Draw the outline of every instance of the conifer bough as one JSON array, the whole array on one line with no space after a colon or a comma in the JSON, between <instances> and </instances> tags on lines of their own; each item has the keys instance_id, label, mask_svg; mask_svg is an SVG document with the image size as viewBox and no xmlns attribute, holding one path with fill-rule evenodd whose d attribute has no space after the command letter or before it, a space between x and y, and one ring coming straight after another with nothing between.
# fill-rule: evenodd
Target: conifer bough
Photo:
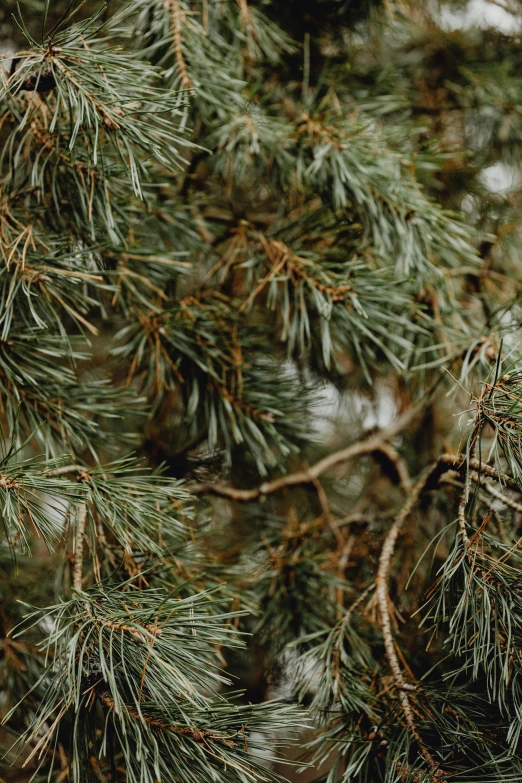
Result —
<instances>
[{"instance_id":1,"label":"conifer bough","mask_svg":"<svg viewBox=\"0 0 522 783\"><path fill-rule=\"evenodd\" d=\"M520 522L522 511L522 355L520 348L520 213L515 194L496 195L485 185L493 164L520 165L520 53L516 35L483 29L449 32L435 12L414 1L359 4L218 0L138 0L129 5L26 0L16 7L1 10L0 125L0 413L3 432L0 465L0 712L2 717L0 780L62 783L236 783L305 779L325 783L522 781L522 630ZM337 400L332 422L323 414L325 398Z\"/></svg>"}]
</instances>

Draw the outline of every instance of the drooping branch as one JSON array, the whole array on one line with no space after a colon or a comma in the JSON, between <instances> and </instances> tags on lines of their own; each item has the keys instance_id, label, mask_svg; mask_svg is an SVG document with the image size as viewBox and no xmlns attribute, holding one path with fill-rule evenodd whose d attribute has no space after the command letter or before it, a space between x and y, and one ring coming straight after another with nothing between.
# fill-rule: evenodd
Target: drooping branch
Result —
<instances>
[{"instance_id":1,"label":"drooping branch","mask_svg":"<svg viewBox=\"0 0 522 783\"><path fill-rule=\"evenodd\" d=\"M421 476L411 490L406 501L396 517L388 533L381 551L378 570L375 582L377 603L386 656L390 667L400 703L407 725L422 755L429 767L435 780L444 779L444 775L438 763L424 744L416 725L415 715L408 691L408 685L405 681L394 642L390 612L390 600L388 592L388 578L394 551L400 532L424 490L428 488L434 480L438 480L442 472L449 466L456 472L460 472L470 467L469 475L471 479L482 485L492 496L517 510L522 510L522 505L502 494L487 481L487 476L502 484L517 487L513 479L475 458L466 459L466 455L445 453ZM466 503L466 493L464 489L459 502L458 519L460 533L465 544L469 541L466 529L465 511Z\"/></svg>"},{"instance_id":2,"label":"drooping branch","mask_svg":"<svg viewBox=\"0 0 522 783\"><path fill-rule=\"evenodd\" d=\"M395 547L398 537L404 524L413 510L421 494L428 482L439 466L439 462L435 462L431 467L414 485L405 503L396 517L388 533L381 552L376 580L376 598L379 611L380 621L386 655L398 694L399 702L409 729L421 753L435 777L442 780L442 774L438 763L424 744L416 725L414 713L395 647L393 636L389 605L388 582L388 576Z\"/></svg>"}]
</instances>

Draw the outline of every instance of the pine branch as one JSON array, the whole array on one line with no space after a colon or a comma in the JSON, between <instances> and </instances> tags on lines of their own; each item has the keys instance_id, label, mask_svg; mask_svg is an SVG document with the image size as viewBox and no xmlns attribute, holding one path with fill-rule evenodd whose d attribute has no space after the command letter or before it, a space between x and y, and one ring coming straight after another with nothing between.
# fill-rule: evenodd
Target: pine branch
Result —
<instances>
[{"instance_id":1,"label":"pine branch","mask_svg":"<svg viewBox=\"0 0 522 783\"><path fill-rule=\"evenodd\" d=\"M470 471L470 478L474 481L480 483L481 485L489 495L500 502L504 505L511 508L516 511L522 512L522 503L501 492L488 482L476 471Z\"/></svg>"},{"instance_id":2,"label":"pine branch","mask_svg":"<svg viewBox=\"0 0 522 783\"><path fill-rule=\"evenodd\" d=\"M520 55L516 34L485 29L446 31L428 9L416 9L414 22L372 4L311 3L302 15L296 2L150 0L91 13L92 3L28 0L31 13L8 21L13 0L8 0L0 25L11 70L0 69L0 415L7 434L0 462L0 500L5 537L0 550L0 703L15 739L8 776L61 781L248 783L278 781L279 749L296 738L318 776L334 781L522 780L522 590L522 549L518 523L522 508L522 376L519 365L521 211L515 192L493 193L490 175L518 167L522 134ZM269 701L272 692L308 705L310 726L293 706ZM392 411L404 411L382 430L369 429ZM231 503L195 503L193 496L214 495ZM125 441L134 443L142 459L124 455ZM248 692L230 694L238 673Z\"/></svg>"},{"instance_id":3,"label":"pine branch","mask_svg":"<svg viewBox=\"0 0 522 783\"><path fill-rule=\"evenodd\" d=\"M196 495L203 494L213 494L241 502L248 502L279 491L288 487L312 483L321 475L337 465L351 460L359 456L382 450L386 456L390 456L390 446L388 442L405 428L418 414L418 408L412 407L396 419L394 423L381 432L363 441L359 442L326 456L308 469L289 474L264 483L258 487L250 489L242 489L213 484L202 484L191 486L191 492ZM402 481L408 481L401 462ZM395 462L395 453L392 458Z\"/></svg>"}]
</instances>

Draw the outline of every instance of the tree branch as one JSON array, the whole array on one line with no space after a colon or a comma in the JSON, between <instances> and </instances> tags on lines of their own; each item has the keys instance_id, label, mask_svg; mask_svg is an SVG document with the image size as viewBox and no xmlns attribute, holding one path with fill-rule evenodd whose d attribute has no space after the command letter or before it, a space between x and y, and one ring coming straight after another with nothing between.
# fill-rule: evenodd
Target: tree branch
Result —
<instances>
[{"instance_id":1,"label":"tree branch","mask_svg":"<svg viewBox=\"0 0 522 783\"><path fill-rule=\"evenodd\" d=\"M248 502L273 493L288 487L317 482L317 478L328 470L342 463L371 452L380 451L393 461L396 466L401 484L410 480L402 460L390 446L389 441L405 428L419 412L419 407L412 407L400 416L387 428L365 440L356 443L326 456L307 469L282 476L251 489L240 489L219 484L205 483L191 487L192 494L199 495L205 494L226 497L232 500L242 502Z\"/></svg>"},{"instance_id":2,"label":"tree branch","mask_svg":"<svg viewBox=\"0 0 522 783\"><path fill-rule=\"evenodd\" d=\"M190 727L181 727L175 726L164 721L153 718L136 710L129 706L124 705L125 712L136 721L144 722L148 726L164 731L180 735L185 735L197 742L204 742L208 739L221 742L232 748L235 744L232 737L226 737L199 729ZM118 709L113 697L106 691L96 693L101 701L113 714L118 714Z\"/></svg>"},{"instance_id":3,"label":"tree branch","mask_svg":"<svg viewBox=\"0 0 522 783\"><path fill-rule=\"evenodd\" d=\"M470 476L472 480L480 484L488 494L514 510L522 513L522 504L499 491L475 471L471 471Z\"/></svg>"},{"instance_id":4,"label":"tree branch","mask_svg":"<svg viewBox=\"0 0 522 783\"><path fill-rule=\"evenodd\" d=\"M176 62L178 67L178 70L183 88L188 89L192 88L192 82L188 74L187 66L183 54L181 29L182 31L182 13L179 7L177 0L170 0L170 4L172 19L172 32Z\"/></svg>"},{"instance_id":5,"label":"tree branch","mask_svg":"<svg viewBox=\"0 0 522 783\"><path fill-rule=\"evenodd\" d=\"M394 641L389 607L388 578L392 558L397 540L403 526L417 503L422 492L446 464L458 472L469 465L473 470L469 473L472 479L484 485L492 496L522 511L522 505L508 499L485 481L486 477L494 478L498 482L517 487L516 483L512 478L475 458L468 458L463 454L444 453L415 484L411 490L405 503L395 518L386 538L381 552L376 580L376 599L379 611L380 621L386 655L390 667L402 710L408 727L432 773L438 780L444 777L438 763L424 744L416 726L414 714L407 688L402 672ZM465 493L463 493L459 503L458 519L460 532L465 543L468 539L465 518Z\"/></svg>"},{"instance_id":6,"label":"tree branch","mask_svg":"<svg viewBox=\"0 0 522 783\"><path fill-rule=\"evenodd\" d=\"M46 471L45 476L50 477L57 477L71 473L77 472L82 479L88 476L88 470L84 466L76 465L67 465L48 471Z\"/></svg>"},{"instance_id":7,"label":"tree branch","mask_svg":"<svg viewBox=\"0 0 522 783\"><path fill-rule=\"evenodd\" d=\"M467 497L466 487L464 487L461 496L459 503L458 514L458 524L460 533L465 546L466 548L469 543L469 539L466 528L466 517L465 513L466 507L466 495Z\"/></svg>"},{"instance_id":8,"label":"tree branch","mask_svg":"<svg viewBox=\"0 0 522 783\"><path fill-rule=\"evenodd\" d=\"M73 589L77 591L82 591L83 564L83 560L84 540L87 516L87 507L85 502L81 501L78 505L77 514L77 522L74 545L73 585Z\"/></svg>"},{"instance_id":9,"label":"tree branch","mask_svg":"<svg viewBox=\"0 0 522 783\"><path fill-rule=\"evenodd\" d=\"M459 472L467 465L474 470L483 476L489 477L511 488L521 490L515 480L506 474L499 471L492 466L473 457L468 459L465 454L461 453L452 454L450 453L445 453L440 456L440 461L449 465L455 470Z\"/></svg>"},{"instance_id":10,"label":"tree branch","mask_svg":"<svg viewBox=\"0 0 522 783\"><path fill-rule=\"evenodd\" d=\"M379 611L381 627L386 655L398 694L399 702L409 729L418 746L420 752L434 775L438 778L443 777L438 763L425 746L416 726L413 709L411 704L395 647L389 608L388 577L392 557L399 534L403 526L416 504L428 481L439 467L440 461L437 461L414 485L405 503L396 517L388 533L381 552L376 580L376 598Z\"/></svg>"}]
</instances>

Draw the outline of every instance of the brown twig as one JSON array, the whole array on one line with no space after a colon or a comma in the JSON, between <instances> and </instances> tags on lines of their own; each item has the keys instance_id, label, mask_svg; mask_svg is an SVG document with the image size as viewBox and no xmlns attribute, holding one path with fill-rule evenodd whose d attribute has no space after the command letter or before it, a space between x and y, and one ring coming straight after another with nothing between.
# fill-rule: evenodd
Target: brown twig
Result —
<instances>
[{"instance_id":1,"label":"brown twig","mask_svg":"<svg viewBox=\"0 0 522 783\"><path fill-rule=\"evenodd\" d=\"M337 575L340 581L344 579L344 573L347 566L354 546L356 541L356 536L352 533L350 533L341 552L337 568ZM336 590L337 616L339 620L342 617L344 609L343 593L343 589L341 585L339 585Z\"/></svg>"},{"instance_id":2,"label":"brown twig","mask_svg":"<svg viewBox=\"0 0 522 783\"><path fill-rule=\"evenodd\" d=\"M311 482L315 489L323 512L323 516L337 541L338 546L343 547L345 543L344 537L340 531L336 521L333 517L331 511L327 495L321 483L316 477L312 477Z\"/></svg>"},{"instance_id":3,"label":"brown twig","mask_svg":"<svg viewBox=\"0 0 522 783\"><path fill-rule=\"evenodd\" d=\"M129 634L134 640L141 643L150 644L151 640L155 641L156 637L163 633L163 629L154 625L143 625L138 623L131 625L116 621L112 621L98 617L88 608L88 614L92 621L99 626L103 626L113 631Z\"/></svg>"},{"instance_id":4,"label":"brown twig","mask_svg":"<svg viewBox=\"0 0 522 783\"><path fill-rule=\"evenodd\" d=\"M467 465L473 470L477 471L483 476L489 477L494 479L500 483L515 489L519 489L515 480L506 474L501 472L484 462L474 457L467 459L465 454L459 453L454 454L450 453L443 453L439 461L451 466L455 470L459 472Z\"/></svg>"},{"instance_id":5,"label":"brown twig","mask_svg":"<svg viewBox=\"0 0 522 783\"><path fill-rule=\"evenodd\" d=\"M388 587L388 576L397 539L405 522L413 510L421 494L435 475L439 474L446 464L458 472L468 465L475 469L470 472L470 478L482 484L487 476L510 486L517 486L513 479L475 458L466 459L466 455L444 453L416 483L411 490L405 503L395 519L386 538L382 549L375 583L376 587L376 599L378 607L385 650L406 723L434 777L442 780L444 775L438 763L424 744L416 726L414 712L408 693L410 689L403 676L394 640L390 613ZM458 523L464 541L468 541L464 512L466 495L464 490L459 504ZM491 495L506 503L506 497L485 481ZM517 502L510 499L509 505Z\"/></svg>"},{"instance_id":6,"label":"brown twig","mask_svg":"<svg viewBox=\"0 0 522 783\"><path fill-rule=\"evenodd\" d=\"M149 726L160 730L181 735L189 736L197 742L204 742L208 739L215 740L222 742L228 746L233 746L236 744L231 738L213 734L209 732L189 727L177 727L163 721L151 717L139 712L131 707L125 705L125 711L128 715L136 720L142 720ZM102 702L111 712L118 713L117 705L111 695L107 692L102 692L97 694Z\"/></svg>"},{"instance_id":7,"label":"brown twig","mask_svg":"<svg viewBox=\"0 0 522 783\"><path fill-rule=\"evenodd\" d=\"M77 509L77 523L74 543L73 566L73 589L80 592L82 588L83 570L83 557L85 532L87 517L87 506L84 500L79 502ZM71 473L78 473L78 480L86 480L89 475L86 467L74 464L60 467L46 472L46 477L57 477Z\"/></svg>"},{"instance_id":8,"label":"brown twig","mask_svg":"<svg viewBox=\"0 0 522 783\"><path fill-rule=\"evenodd\" d=\"M77 591L82 591L83 564L83 558L84 542L87 514L87 507L85 502L81 501L78 505L77 514L77 523L74 546L73 584L73 589Z\"/></svg>"},{"instance_id":9,"label":"brown twig","mask_svg":"<svg viewBox=\"0 0 522 783\"><path fill-rule=\"evenodd\" d=\"M411 488L411 479L407 465L405 461L391 444L384 441L378 450L392 463L396 470L401 488L406 492Z\"/></svg>"},{"instance_id":10,"label":"brown twig","mask_svg":"<svg viewBox=\"0 0 522 783\"><path fill-rule=\"evenodd\" d=\"M372 436L326 456L307 469L282 476L251 489L241 489L218 484L206 483L190 487L193 494L205 494L222 496L236 501L247 502L276 492L284 488L316 482L317 478L328 470L342 463L371 452L382 451L389 457L391 453L389 449L389 441L407 426L418 413L420 409L415 407L408 410L400 416L387 428ZM404 468L398 470L401 481L405 479Z\"/></svg>"},{"instance_id":11,"label":"brown twig","mask_svg":"<svg viewBox=\"0 0 522 783\"><path fill-rule=\"evenodd\" d=\"M363 591L354 602L350 605L346 611L342 621L343 625L347 623L353 614L357 611L359 607L364 601L370 593L374 590L376 586L374 582L371 582Z\"/></svg>"},{"instance_id":12,"label":"brown twig","mask_svg":"<svg viewBox=\"0 0 522 783\"><path fill-rule=\"evenodd\" d=\"M386 538L381 552L376 580L376 598L379 611L381 627L386 655L398 694L399 702L409 729L418 746L419 750L433 773L440 778L442 774L439 769L439 765L424 744L417 729L413 709L402 672L394 642L389 605L388 578L391 562L397 540L403 526L416 504L428 481L440 465L437 461L416 483L411 490L405 503L395 519Z\"/></svg>"},{"instance_id":13,"label":"brown twig","mask_svg":"<svg viewBox=\"0 0 522 783\"><path fill-rule=\"evenodd\" d=\"M172 32L175 56L182 85L186 89L192 89L192 82L188 74L187 66L183 54L181 29L182 31L182 15L177 0L167 0L167 4L170 5L172 22Z\"/></svg>"},{"instance_id":14,"label":"brown twig","mask_svg":"<svg viewBox=\"0 0 522 783\"><path fill-rule=\"evenodd\" d=\"M470 478L481 485L485 491L497 500L516 511L522 513L522 503L519 502L499 491L486 480L476 471L470 471Z\"/></svg>"},{"instance_id":15,"label":"brown twig","mask_svg":"<svg viewBox=\"0 0 522 783\"><path fill-rule=\"evenodd\" d=\"M87 469L83 466L74 464L72 465L67 465L56 468L45 472L45 477L57 477L71 473L77 472L81 477L83 473L87 477L88 473Z\"/></svg>"},{"instance_id":16,"label":"brown twig","mask_svg":"<svg viewBox=\"0 0 522 783\"><path fill-rule=\"evenodd\" d=\"M251 34L254 30L254 29L251 17L249 11L248 7L247 0L237 0L237 3L240 9L240 15L242 27L246 28Z\"/></svg>"},{"instance_id":17,"label":"brown twig","mask_svg":"<svg viewBox=\"0 0 522 783\"><path fill-rule=\"evenodd\" d=\"M467 495L466 488L465 486L459 502L458 515L458 520L459 530L463 541L465 546L467 547L469 543L469 539L466 528L466 518L465 513L467 500L466 499Z\"/></svg>"}]
</instances>

